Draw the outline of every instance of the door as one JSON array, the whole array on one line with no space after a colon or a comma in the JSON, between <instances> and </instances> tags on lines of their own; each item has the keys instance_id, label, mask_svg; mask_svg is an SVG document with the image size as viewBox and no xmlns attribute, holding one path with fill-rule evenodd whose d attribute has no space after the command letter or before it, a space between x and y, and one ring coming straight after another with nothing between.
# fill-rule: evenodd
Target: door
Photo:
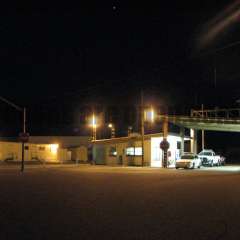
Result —
<instances>
[{"instance_id":1,"label":"door","mask_svg":"<svg viewBox=\"0 0 240 240\"><path fill-rule=\"evenodd\" d=\"M157 137L155 138L151 138L151 167L162 167L162 150L160 148L160 142L162 141L162 137Z\"/></svg>"},{"instance_id":2,"label":"door","mask_svg":"<svg viewBox=\"0 0 240 240\"><path fill-rule=\"evenodd\" d=\"M31 159L31 152L29 151L29 147L30 146L26 145L24 147L24 160L26 161L30 161Z\"/></svg>"}]
</instances>

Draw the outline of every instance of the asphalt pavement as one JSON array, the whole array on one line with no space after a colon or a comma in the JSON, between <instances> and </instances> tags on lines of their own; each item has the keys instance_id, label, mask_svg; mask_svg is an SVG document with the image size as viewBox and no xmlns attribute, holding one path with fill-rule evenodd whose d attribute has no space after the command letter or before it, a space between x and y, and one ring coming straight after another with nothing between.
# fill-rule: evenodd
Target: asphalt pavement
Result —
<instances>
[{"instance_id":1,"label":"asphalt pavement","mask_svg":"<svg viewBox=\"0 0 240 240\"><path fill-rule=\"evenodd\" d=\"M168 240L175 239L190 239L194 240L203 239L240 239L240 165L192 170L161 169L153 168L68 165L69 166L26 166L25 173L20 173L18 166L8 166L0 167L0 240L11 239L97 239L154 239Z\"/></svg>"}]
</instances>

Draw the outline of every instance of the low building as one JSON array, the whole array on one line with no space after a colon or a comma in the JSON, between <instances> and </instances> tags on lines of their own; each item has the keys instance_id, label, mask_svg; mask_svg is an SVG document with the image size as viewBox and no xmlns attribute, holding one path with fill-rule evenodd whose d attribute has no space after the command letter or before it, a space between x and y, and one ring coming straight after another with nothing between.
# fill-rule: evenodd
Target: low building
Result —
<instances>
[{"instance_id":1,"label":"low building","mask_svg":"<svg viewBox=\"0 0 240 240\"><path fill-rule=\"evenodd\" d=\"M37 144L42 143L53 144L57 144L59 147L59 152L60 152L58 161L70 161L77 162L86 163L88 162L90 157L88 156L90 155L89 150L90 152L89 147L91 144L91 138L87 136L30 136L29 141L29 143L33 143ZM68 153L66 155L64 151Z\"/></svg>"},{"instance_id":2,"label":"low building","mask_svg":"<svg viewBox=\"0 0 240 240\"><path fill-rule=\"evenodd\" d=\"M24 159L27 161L36 161L53 162L57 162L62 159L68 156L66 154L66 149L64 152L64 149L59 149L59 148L58 144L39 144L25 143L24 148ZM0 142L0 161L20 161L22 158L22 143L18 142Z\"/></svg>"},{"instance_id":3,"label":"low building","mask_svg":"<svg viewBox=\"0 0 240 240\"><path fill-rule=\"evenodd\" d=\"M141 135L137 134L125 137L109 139L97 140L93 142L93 160L95 164L109 165L138 166L142 166L142 142ZM163 133L159 133L157 134L150 134L144 136L144 166L158 167L162 167L162 161L163 153L160 148L160 144L163 139ZM183 151L184 147L181 148L181 144L185 145L184 144L184 141L190 140L189 136L183 139L178 135L170 132L167 139L170 144L170 147L168 151L168 156L169 166L175 166L175 162L180 156L181 149Z\"/></svg>"},{"instance_id":4,"label":"low building","mask_svg":"<svg viewBox=\"0 0 240 240\"><path fill-rule=\"evenodd\" d=\"M88 148L91 142L89 137L61 136L30 136L28 143L25 143L24 150L24 159L27 161L37 161L44 162L57 163L66 161L83 162L88 162ZM10 139L3 139L0 142L0 161L20 161L22 158L22 142L10 141Z\"/></svg>"}]
</instances>

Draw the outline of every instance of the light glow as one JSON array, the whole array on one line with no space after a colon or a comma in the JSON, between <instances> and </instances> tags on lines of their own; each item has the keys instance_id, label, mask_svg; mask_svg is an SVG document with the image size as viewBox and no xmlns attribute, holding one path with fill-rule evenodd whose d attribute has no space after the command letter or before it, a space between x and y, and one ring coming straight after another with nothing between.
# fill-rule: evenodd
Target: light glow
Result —
<instances>
[{"instance_id":1,"label":"light glow","mask_svg":"<svg viewBox=\"0 0 240 240\"><path fill-rule=\"evenodd\" d=\"M95 115L93 113L91 120L91 127L96 128L97 127L97 123Z\"/></svg>"},{"instance_id":2,"label":"light glow","mask_svg":"<svg viewBox=\"0 0 240 240\"><path fill-rule=\"evenodd\" d=\"M154 112L153 108L151 108L151 122L155 122L154 121L155 116L153 115L155 115Z\"/></svg>"},{"instance_id":3,"label":"light glow","mask_svg":"<svg viewBox=\"0 0 240 240\"><path fill-rule=\"evenodd\" d=\"M59 147L59 145L57 144L50 144L50 151L54 154L56 154Z\"/></svg>"},{"instance_id":4,"label":"light glow","mask_svg":"<svg viewBox=\"0 0 240 240\"><path fill-rule=\"evenodd\" d=\"M155 119L155 113L153 108L152 107L149 109L144 111L144 120L148 122L152 122L153 123Z\"/></svg>"}]
</instances>

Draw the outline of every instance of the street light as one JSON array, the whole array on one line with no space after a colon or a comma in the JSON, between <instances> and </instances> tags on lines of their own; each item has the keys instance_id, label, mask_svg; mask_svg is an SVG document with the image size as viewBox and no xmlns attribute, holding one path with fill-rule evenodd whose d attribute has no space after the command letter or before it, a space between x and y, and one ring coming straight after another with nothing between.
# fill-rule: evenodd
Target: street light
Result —
<instances>
[{"instance_id":1,"label":"street light","mask_svg":"<svg viewBox=\"0 0 240 240\"><path fill-rule=\"evenodd\" d=\"M22 108L8 100L0 96L0 100L3 102L4 102L10 106L23 113L23 131L24 132L20 133L20 137L22 141L22 155L21 170L23 173L24 169L24 146L26 141L27 143L29 135L26 131L26 107Z\"/></svg>"},{"instance_id":2,"label":"street light","mask_svg":"<svg viewBox=\"0 0 240 240\"><path fill-rule=\"evenodd\" d=\"M114 124L110 123L109 122L108 126L111 130L111 138L115 138L115 128Z\"/></svg>"},{"instance_id":3,"label":"street light","mask_svg":"<svg viewBox=\"0 0 240 240\"><path fill-rule=\"evenodd\" d=\"M144 111L144 121L145 121L149 122L154 123L155 119L155 113L153 107L150 107L152 108L146 109Z\"/></svg>"},{"instance_id":4,"label":"street light","mask_svg":"<svg viewBox=\"0 0 240 240\"><path fill-rule=\"evenodd\" d=\"M97 123L96 118L94 112L91 118L91 124L90 124L92 128L92 140L95 141L97 137L96 133L97 127Z\"/></svg>"},{"instance_id":5,"label":"street light","mask_svg":"<svg viewBox=\"0 0 240 240\"><path fill-rule=\"evenodd\" d=\"M145 109L144 102L143 90L142 92L141 90L141 134L142 150L142 168L144 165L144 133L145 135L144 123L145 121L149 122L149 121L153 123L155 119L155 113L153 107L152 107L149 109Z\"/></svg>"}]
</instances>

